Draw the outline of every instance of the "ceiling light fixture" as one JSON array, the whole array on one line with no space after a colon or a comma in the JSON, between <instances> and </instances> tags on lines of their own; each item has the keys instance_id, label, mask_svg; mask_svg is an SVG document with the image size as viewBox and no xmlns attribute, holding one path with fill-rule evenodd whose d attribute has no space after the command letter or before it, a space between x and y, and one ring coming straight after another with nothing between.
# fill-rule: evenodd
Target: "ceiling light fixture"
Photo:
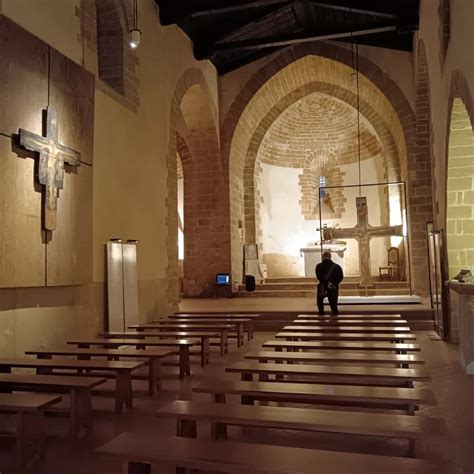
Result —
<instances>
[{"instance_id":1,"label":"ceiling light fixture","mask_svg":"<svg viewBox=\"0 0 474 474\"><path fill-rule=\"evenodd\" d=\"M133 28L129 33L130 37L129 38L129 45L132 49L136 49L139 45L141 40L141 32L138 28L138 9L137 0L133 0Z\"/></svg>"}]
</instances>

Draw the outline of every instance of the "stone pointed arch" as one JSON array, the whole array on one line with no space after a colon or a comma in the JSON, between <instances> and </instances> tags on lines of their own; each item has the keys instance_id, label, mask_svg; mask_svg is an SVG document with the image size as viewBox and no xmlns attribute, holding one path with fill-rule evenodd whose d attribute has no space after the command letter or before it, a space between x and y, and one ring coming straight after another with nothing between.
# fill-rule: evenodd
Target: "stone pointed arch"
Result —
<instances>
[{"instance_id":1,"label":"stone pointed arch","mask_svg":"<svg viewBox=\"0 0 474 474\"><path fill-rule=\"evenodd\" d=\"M428 285L423 267L418 264L420 259L424 258L418 249L423 249L426 244L426 238L425 231L418 233L411 230L412 224L421 222L421 217L417 216L417 207L414 188L417 194L422 191L431 194L430 186L421 186L408 170L416 166L418 156L416 138L416 118L408 100L395 81L377 65L365 57L361 55L358 60L359 72L369 81L379 89L395 112L400 126L400 131L397 138L404 143L406 157L401 164L401 173L402 179L406 180L408 195L408 227L410 231L411 245L411 251L410 258L413 271L412 277L416 290L424 295L428 292ZM333 60L348 67L352 66L351 50L333 44L321 42L306 44L301 44L283 51L261 67L247 82L234 99L222 123L221 132L221 147L223 160L228 162L231 177L233 172L233 165L231 161L231 146L240 119L246 108L253 97L269 80L287 66L307 56L315 56ZM233 240L232 244L233 254L238 255L238 246ZM238 190L244 186L231 182L231 189ZM232 234L236 233L236 222L231 218ZM234 266L238 265L238 257L233 257ZM280 87L285 88L286 84L281 82Z\"/></svg>"},{"instance_id":2,"label":"stone pointed arch","mask_svg":"<svg viewBox=\"0 0 474 474\"><path fill-rule=\"evenodd\" d=\"M206 224L193 215L190 219L186 218L199 211L192 206L204 207L216 204L213 200L206 201L202 196L207 188L216 189L215 179L211 172L204 174L203 168L212 166L212 160L220 161L219 143L217 129L217 110L204 75L199 68L190 68L185 71L178 80L171 100L167 163L168 174L167 181L166 219L167 233L166 243L168 259L166 273L168 284L168 298L174 309L179 301L178 280L178 263L177 234L178 224L176 211L177 203L177 155L178 149L186 156L182 156L185 184L185 239L189 238L193 241L185 243L184 284L184 294L195 296L211 292L212 284L210 273L215 270L214 266L202 264L199 259L215 259L217 265L222 265L225 272L227 257L224 244L215 246L225 255L216 253L211 257L212 248L200 249L201 242L196 242L201 236L195 229L199 226L201 231L206 232ZM204 137L198 130L189 129L180 107L187 93L193 86L199 86L211 117ZM199 271L200 268L207 270L205 274ZM213 226L214 222L209 221L208 226ZM214 167L217 173L219 167ZM212 229L207 231L212 235ZM224 204L229 202L224 199Z\"/></svg>"}]
</instances>

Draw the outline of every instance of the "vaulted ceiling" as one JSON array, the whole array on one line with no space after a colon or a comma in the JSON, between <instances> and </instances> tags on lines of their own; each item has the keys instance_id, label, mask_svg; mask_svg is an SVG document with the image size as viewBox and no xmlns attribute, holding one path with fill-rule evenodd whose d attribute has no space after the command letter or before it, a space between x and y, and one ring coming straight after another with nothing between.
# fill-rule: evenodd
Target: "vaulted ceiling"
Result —
<instances>
[{"instance_id":1,"label":"vaulted ceiling","mask_svg":"<svg viewBox=\"0 0 474 474\"><path fill-rule=\"evenodd\" d=\"M413 34L418 28L419 0L253 0L155 0L160 12L160 20L163 25L177 24L193 41L195 58L200 59L211 59L221 75L287 46L294 44L322 40L330 40L356 43L404 51L412 51Z\"/></svg>"}]
</instances>

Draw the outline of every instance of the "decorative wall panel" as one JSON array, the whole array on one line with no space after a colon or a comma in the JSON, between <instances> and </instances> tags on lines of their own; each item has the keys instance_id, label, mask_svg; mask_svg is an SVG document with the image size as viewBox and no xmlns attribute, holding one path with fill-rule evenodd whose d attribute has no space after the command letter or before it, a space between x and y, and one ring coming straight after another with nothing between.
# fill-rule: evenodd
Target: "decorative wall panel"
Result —
<instances>
[{"instance_id":1,"label":"decorative wall panel","mask_svg":"<svg viewBox=\"0 0 474 474\"><path fill-rule=\"evenodd\" d=\"M83 69L5 17L0 14L0 241L0 287L13 287L84 284L91 281L92 187L92 170L94 111L94 77ZM42 229L42 188L37 179L38 155L20 147L17 134L21 128L39 135L43 132L43 112L48 105L57 109L60 142L79 151L83 164L74 172L66 166L64 188L59 193L57 230L47 235Z\"/></svg>"}]
</instances>

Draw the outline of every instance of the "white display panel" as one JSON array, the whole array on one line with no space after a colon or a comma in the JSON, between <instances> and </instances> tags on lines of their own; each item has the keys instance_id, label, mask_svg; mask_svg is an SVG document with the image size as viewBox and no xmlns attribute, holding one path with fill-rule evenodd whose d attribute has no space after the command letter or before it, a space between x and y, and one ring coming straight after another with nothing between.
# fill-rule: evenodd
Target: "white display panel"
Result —
<instances>
[{"instance_id":1,"label":"white display panel","mask_svg":"<svg viewBox=\"0 0 474 474\"><path fill-rule=\"evenodd\" d=\"M107 242L107 275L108 297L108 331L123 331L125 326L124 315L124 302L123 269L123 259L122 244L119 242Z\"/></svg>"},{"instance_id":2,"label":"white display panel","mask_svg":"<svg viewBox=\"0 0 474 474\"><path fill-rule=\"evenodd\" d=\"M139 314L138 291L137 266L137 245L134 243L126 243L122 245L123 251L123 274L124 312L125 330L130 325L139 323L138 312Z\"/></svg>"}]
</instances>

